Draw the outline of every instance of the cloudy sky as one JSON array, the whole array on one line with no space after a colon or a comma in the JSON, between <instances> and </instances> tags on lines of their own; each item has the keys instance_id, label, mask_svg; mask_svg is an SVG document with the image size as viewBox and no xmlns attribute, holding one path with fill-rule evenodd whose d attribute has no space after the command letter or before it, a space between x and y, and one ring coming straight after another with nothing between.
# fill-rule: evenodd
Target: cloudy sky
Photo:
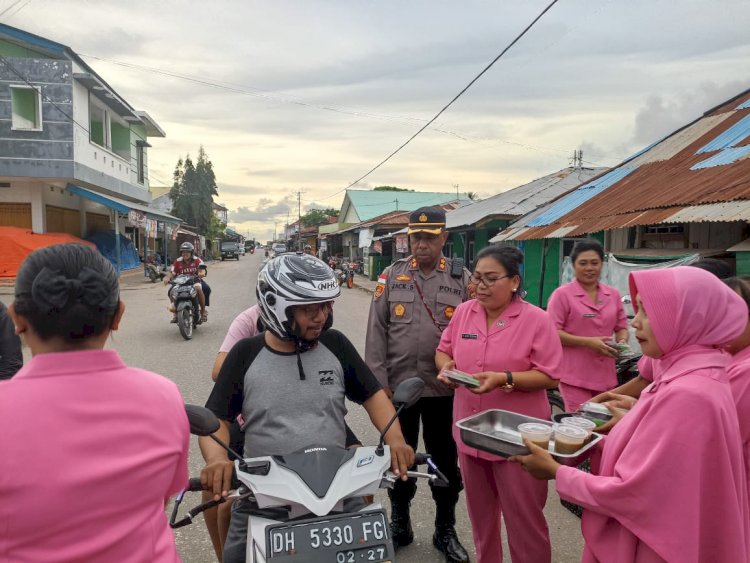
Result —
<instances>
[{"instance_id":1,"label":"cloudy sky","mask_svg":"<svg viewBox=\"0 0 750 563\"><path fill-rule=\"evenodd\" d=\"M135 108L146 110L167 133L166 139L154 139L150 151L151 184L168 184L177 159L204 146L215 167L222 202L230 209L230 224L244 233L266 240L274 227L297 217L297 191L302 191L303 209L340 206L345 188L372 168L426 123L518 35L551 0L319 0L213 1L0 0L1 21L70 46ZM610 166L750 86L750 0L561 0L441 117L395 157L357 185L362 188L388 184L424 191L474 191L484 198L568 166L573 149L583 149L585 164Z\"/></svg>"}]
</instances>

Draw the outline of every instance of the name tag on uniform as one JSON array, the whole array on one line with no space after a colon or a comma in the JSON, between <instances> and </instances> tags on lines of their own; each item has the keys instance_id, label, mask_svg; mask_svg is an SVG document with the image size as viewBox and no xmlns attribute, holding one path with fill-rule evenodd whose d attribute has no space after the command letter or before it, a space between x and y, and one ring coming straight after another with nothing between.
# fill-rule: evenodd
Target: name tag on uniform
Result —
<instances>
[{"instance_id":1,"label":"name tag on uniform","mask_svg":"<svg viewBox=\"0 0 750 563\"><path fill-rule=\"evenodd\" d=\"M476 334L462 333L461 336L462 339L470 339L474 340L478 339L478 335Z\"/></svg>"},{"instance_id":2,"label":"name tag on uniform","mask_svg":"<svg viewBox=\"0 0 750 563\"><path fill-rule=\"evenodd\" d=\"M588 314L583 314L583 318L594 318L598 316L596 313L586 313Z\"/></svg>"}]
</instances>

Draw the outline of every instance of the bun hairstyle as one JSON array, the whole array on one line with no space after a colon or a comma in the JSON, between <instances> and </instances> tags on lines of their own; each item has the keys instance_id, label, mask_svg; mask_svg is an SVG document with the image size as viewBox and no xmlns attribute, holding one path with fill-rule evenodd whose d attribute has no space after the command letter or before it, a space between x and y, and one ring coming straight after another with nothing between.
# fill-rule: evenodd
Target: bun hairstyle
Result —
<instances>
[{"instance_id":1,"label":"bun hairstyle","mask_svg":"<svg viewBox=\"0 0 750 563\"><path fill-rule=\"evenodd\" d=\"M71 344L80 343L88 337L97 336L110 329L119 304L119 286L118 277L112 265L97 250L82 244L73 243L49 246L34 251L21 263L16 279L14 307L17 314L25 318L38 336L44 340L60 338Z\"/></svg>"},{"instance_id":2,"label":"bun hairstyle","mask_svg":"<svg viewBox=\"0 0 750 563\"><path fill-rule=\"evenodd\" d=\"M519 288L523 288L523 279L520 272L521 266L524 260L524 255L518 248L511 246L490 245L482 249L477 255L474 262L475 266L481 259L488 258L492 258L501 265L509 276L518 276L520 280ZM524 293L520 290L512 296L515 298Z\"/></svg>"}]
</instances>

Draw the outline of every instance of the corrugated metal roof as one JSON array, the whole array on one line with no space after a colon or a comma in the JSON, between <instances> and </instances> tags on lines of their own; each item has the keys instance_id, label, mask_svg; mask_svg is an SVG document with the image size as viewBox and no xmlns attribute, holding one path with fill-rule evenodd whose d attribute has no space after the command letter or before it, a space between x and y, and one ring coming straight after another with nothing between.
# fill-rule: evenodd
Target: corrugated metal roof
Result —
<instances>
[{"instance_id":1,"label":"corrugated metal roof","mask_svg":"<svg viewBox=\"0 0 750 563\"><path fill-rule=\"evenodd\" d=\"M543 213L528 223L531 227L547 225L553 222L606 189L635 170L633 168L625 167L621 167L613 170L594 180L579 187L553 204Z\"/></svg>"},{"instance_id":2,"label":"corrugated metal roof","mask_svg":"<svg viewBox=\"0 0 750 563\"><path fill-rule=\"evenodd\" d=\"M704 146L697 150L698 154L735 147L750 137L750 114L746 116L718 135Z\"/></svg>"},{"instance_id":3,"label":"corrugated metal roof","mask_svg":"<svg viewBox=\"0 0 750 563\"><path fill-rule=\"evenodd\" d=\"M521 218L491 241L546 238L552 232L549 228L573 227L565 234L570 236L638 225L708 221L749 221L750 179L750 89L707 112L704 116L621 164L610 173L589 184L594 185L618 174L622 175L604 189L593 188L594 196L588 197L585 185ZM707 147L715 149L713 155L698 152Z\"/></svg>"},{"instance_id":4,"label":"corrugated metal roof","mask_svg":"<svg viewBox=\"0 0 750 563\"><path fill-rule=\"evenodd\" d=\"M691 167L690 170L695 170L730 164L746 157L750 152L750 146L743 146L724 149L703 161L696 164Z\"/></svg>"},{"instance_id":5,"label":"corrugated metal roof","mask_svg":"<svg viewBox=\"0 0 750 563\"><path fill-rule=\"evenodd\" d=\"M516 217L524 215L536 209L541 205L563 194L572 188L604 172L607 168L575 168L569 167L526 184L498 194L484 200L470 204L450 212L446 216L447 229L454 229L458 227L475 225L485 219L492 217Z\"/></svg>"},{"instance_id":6,"label":"corrugated metal roof","mask_svg":"<svg viewBox=\"0 0 750 563\"><path fill-rule=\"evenodd\" d=\"M340 214L343 219L348 219L345 215L348 211L348 204L353 206L360 221L366 221L392 211L412 211L425 206L440 205L458 199L466 202L470 201L465 193L452 193L392 191L358 190L347 190L341 210L345 214Z\"/></svg>"},{"instance_id":7,"label":"corrugated metal roof","mask_svg":"<svg viewBox=\"0 0 750 563\"><path fill-rule=\"evenodd\" d=\"M723 121L732 115L731 111L723 114L714 115L701 119L665 139L639 157L631 160L627 163L629 167L636 168L644 164L662 161L670 159L674 157L688 145L693 143L713 129Z\"/></svg>"}]
</instances>

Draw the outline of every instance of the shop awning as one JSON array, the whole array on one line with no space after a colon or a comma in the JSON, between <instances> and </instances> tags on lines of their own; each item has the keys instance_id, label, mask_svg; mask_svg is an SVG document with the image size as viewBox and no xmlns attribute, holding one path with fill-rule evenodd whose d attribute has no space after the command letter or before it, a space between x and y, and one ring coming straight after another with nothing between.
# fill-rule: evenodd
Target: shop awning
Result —
<instances>
[{"instance_id":1,"label":"shop awning","mask_svg":"<svg viewBox=\"0 0 750 563\"><path fill-rule=\"evenodd\" d=\"M146 214L147 218L154 219L168 223L181 224L182 220L169 214L147 206L112 196L103 194L72 184L68 184L67 189L69 192L122 213L127 213L132 210L141 212Z\"/></svg>"}]
</instances>

